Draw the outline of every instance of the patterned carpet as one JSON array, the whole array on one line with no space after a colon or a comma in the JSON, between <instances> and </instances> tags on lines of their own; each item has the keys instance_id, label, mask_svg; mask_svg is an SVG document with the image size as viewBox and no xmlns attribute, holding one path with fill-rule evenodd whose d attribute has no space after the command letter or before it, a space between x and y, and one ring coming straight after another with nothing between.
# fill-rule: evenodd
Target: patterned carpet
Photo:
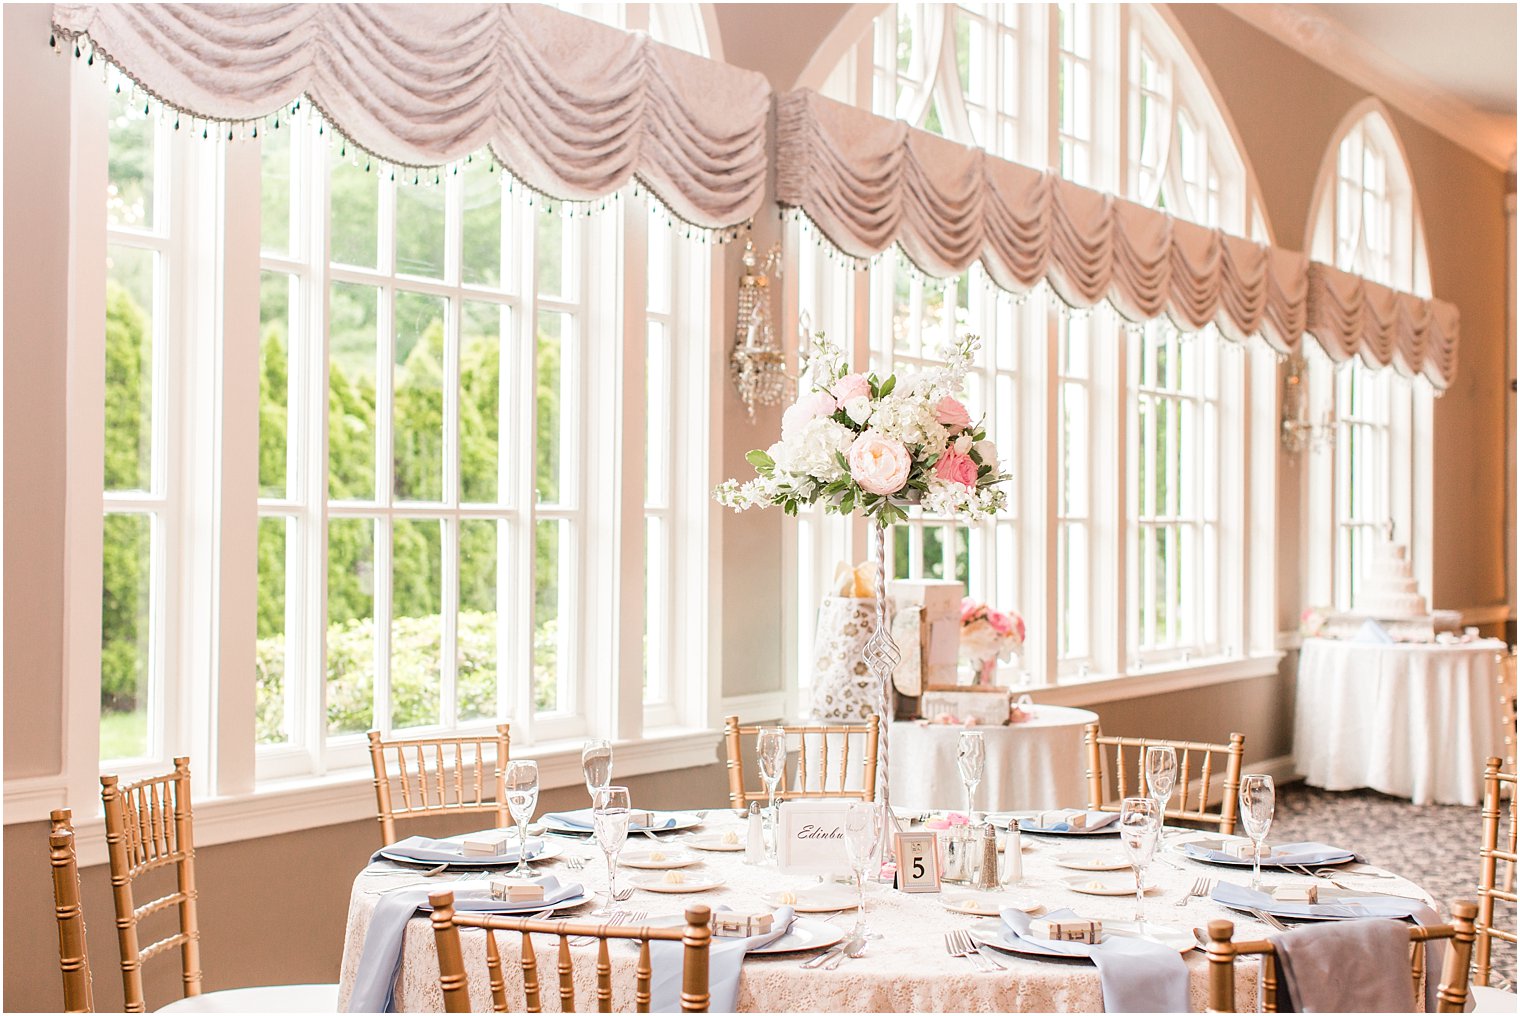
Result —
<instances>
[{"instance_id":1,"label":"patterned carpet","mask_svg":"<svg viewBox=\"0 0 1520 1016\"><path fill-rule=\"evenodd\" d=\"M1456 806L1416 806L1405 800L1369 791L1329 792L1294 783L1281 787L1270 839L1277 841L1315 840L1338 844L1353 844L1373 863L1397 872L1423 886L1441 903L1460 898L1476 899L1481 828L1479 808ZM1513 945L1495 941L1493 952L1494 969L1514 981L1516 975L1516 954ZM1514 929L1516 920L1515 907L1499 903L1494 924ZM1507 807L1500 822L1509 823Z\"/></svg>"}]
</instances>

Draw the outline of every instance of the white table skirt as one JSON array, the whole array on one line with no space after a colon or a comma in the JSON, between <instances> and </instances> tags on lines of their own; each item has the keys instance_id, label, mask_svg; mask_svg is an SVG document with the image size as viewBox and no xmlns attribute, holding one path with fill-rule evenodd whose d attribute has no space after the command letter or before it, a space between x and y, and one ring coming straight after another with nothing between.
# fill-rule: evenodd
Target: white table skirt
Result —
<instances>
[{"instance_id":1,"label":"white table skirt","mask_svg":"<svg viewBox=\"0 0 1520 1016\"><path fill-rule=\"evenodd\" d=\"M1000 727L973 727L984 734L987 753L984 774L976 795L976 809L990 811L1048 809L1081 805L1086 801L1083 728L1099 718L1088 710L1037 704L1031 720ZM965 808L965 795L957 765L957 740L963 726L893 723L890 748L891 802L896 807L923 810Z\"/></svg>"},{"instance_id":2,"label":"white table skirt","mask_svg":"<svg viewBox=\"0 0 1520 1016\"><path fill-rule=\"evenodd\" d=\"M1333 791L1366 787L1421 803L1476 805L1481 801L1483 768L1487 757L1502 754L1501 720L1496 700L1503 642L1493 639L1454 645L1374 644L1312 639L1304 641L1298 668L1294 743L1296 765L1309 784Z\"/></svg>"}]
</instances>

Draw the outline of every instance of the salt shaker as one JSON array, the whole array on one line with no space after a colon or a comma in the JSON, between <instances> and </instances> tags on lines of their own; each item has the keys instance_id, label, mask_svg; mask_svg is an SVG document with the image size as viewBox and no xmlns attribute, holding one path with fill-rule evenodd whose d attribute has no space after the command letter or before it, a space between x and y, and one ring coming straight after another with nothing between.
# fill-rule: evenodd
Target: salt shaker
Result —
<instances>
[{"instance_id":1,"label":"salt shaker","mask_svg":"<svg viewBox=\"0 0 1520 1016\"><path fill-rule=\"evenodd\" d=\"M746 854L746 862L753 864L763 864L766 858L766 851L763 819L760 813L759 803L753 801L749 803Z\"/></svg>"},{"instance_id":2,"label":"salt shaker","mask_svg":"<svg viewBox=\"0 0 1520 1016\"><path fill-rule=\"evenodd\" d=\"M1023 882L1021 837L1017 819L1010 821L1008 829L1003 841L1004 855L1002 874L1002 882L1006 885L1014 885Z\"/></svg>"},{"instance_id":3,"label":"salt shaker","mask_svg":"<svg viewBox=\"0 0 1520 1016\"><path fill-rule=\"evenodd\" d=\"M989 822L979 826L980 834L975 841L979 863L971 881L971 888L982 890L990 890L1000 888L999 878L996 831Z\"/></svg>"}]
</instances>

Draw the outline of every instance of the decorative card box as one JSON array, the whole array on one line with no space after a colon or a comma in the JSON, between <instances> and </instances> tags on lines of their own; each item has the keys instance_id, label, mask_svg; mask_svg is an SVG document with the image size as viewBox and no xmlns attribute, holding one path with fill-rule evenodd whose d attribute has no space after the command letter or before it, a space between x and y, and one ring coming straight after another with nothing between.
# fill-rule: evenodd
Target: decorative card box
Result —
<instances>
[{"instance_id":1,"label":"decorative card box","mask_svg":"<svg viewBox=\"0 0 1520 1016\"><path fill-rule=\"evenodd\" d=\"M898 690L905 696L917 695L924 689L939 685L954 685L957 679L960 632L960 610L965 588L959 581L921 579L896 581L887 585L896 612L918 614L918 641L917 646L902 644L898 647L905 657L917 650L920 665L917 670L918 687L902 687L900 680ZM912 668L907 666L898 672L901 677L912 673Z\"/></svg>"}]
</instances>

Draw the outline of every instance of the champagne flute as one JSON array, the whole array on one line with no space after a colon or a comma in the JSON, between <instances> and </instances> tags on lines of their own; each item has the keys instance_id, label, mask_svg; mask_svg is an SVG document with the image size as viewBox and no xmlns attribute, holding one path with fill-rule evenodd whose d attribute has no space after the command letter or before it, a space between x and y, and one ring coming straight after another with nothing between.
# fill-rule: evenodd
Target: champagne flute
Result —
<instances>
[{"instance_id":1,"label":"champagne flute","mask_svg":"<svg viewBox=\"0 0 1520 1016\"><path fill-rule=\"evenodd\" d=\"M967 731L960 732L957 749L957 762L961 777L966 789L968 822L974 822L974 793L983 776L985 764L985 740L982 731Z\"/></svg>"},{"instance_id":2,"label":"champagne flute","mask_svg":"<svg viewBox=\"0 0 1520 1016\"><path fill-rule=\"evenodd\" d=\"M1120 823L1121 840L1135 874L1137 934L1145 938L1143 900L1146 870L1154 856L1161 830L1161 809L1156 799L1149 797L1124 798L1121 806Z\"/></svg>"},{"instance_id":3,"label":"champagne flute","mask_svg":"<svg viewBox=\"0 0 1520 1016\"><path fill-rule=\"evenodd\" d=\"M1254 843L1252 890L1259 890L1261 882L1261 853L1274 817L1275 807L1275 786L1272 776L1263 774L1247 774L1242 777L1239 793L1241 819L1247 835Z\"/></svg>"},{"instance_id":4,"label":"champagne flute","mask_svg":"<svg viewBox=\"0 0 1520 1016\"><path fill-rule=\"evenodd\" d=\"M777 788L783 777L787 752L787 737L783 727L764 727L759 730L757 736L757 758L761 777L767 789L768 795L767 818L771 833L772 850L775 851L776 831L776 819L775 808Z\"/></svg>"},{"instance_id":5,"label":"champagne flute","mask_svg":"<svg viewBox=\"0 0 1520 1016\"><path fill-rule=\"evenodd\" d=\"M877 858L884 824L883 807L875 802L852 802L846 808L844 818L845 842L848 858L856 879L858 898L857 920L851 935L866 937L866 904L864 887L867 872L871 870L873 859Z\"/></svg>"},{"instance_id":6,"label":"champagne flute","mask_svg":"<svg viewBox=\"0 0 1520 1016\"><path fill-rule=\"evenodd\" d=\"M581 755L583 774L588 793L594 797L597 790L610 785L613 760L611 741L604 739L592 739L585 742Z\"/></svg>"},{"instance_id":7,"label":"champagne flute","mask_svg":"<svg viewBox=\"0 0 1520 1016\"><path fill-rule=\"evenodd\" d=\"M1158 802L1159 820L1164 830L1165 814L1174 790L1178 774L1177 759L1175 749L1169 745L1156 745L1145 748L1145 764L1146 782L1149 795Z\"/></svg>"},{"instance_id":8,"label":"champagne flute","mask_svg":"<svg viewBox=\"0 0 1520 1016\"><path fill-rule=\"evenodd\" d=\"M607 906L608 913L613 912L617 894L616 876L617 856L626 842L631 817L629 791L625 786L605 786L593 792L593 825L595 837L606 859L608 873Z\"/></svg>"},{"instance_id":9,"label":"champagne flute","mask_svg":"<svg viewBox=\"0 0 1520 1016\"><path fill-rule=\"evenodd\" d=\"M524 877L530 874L526 855L527 825L536 808L539 790L539 775L537 763L531 760L512 760L508 764L505 774L506 795L508 808L519 834L519 856L517 865L512 872L513 877Z\"/></svg>"}]
</instances>

